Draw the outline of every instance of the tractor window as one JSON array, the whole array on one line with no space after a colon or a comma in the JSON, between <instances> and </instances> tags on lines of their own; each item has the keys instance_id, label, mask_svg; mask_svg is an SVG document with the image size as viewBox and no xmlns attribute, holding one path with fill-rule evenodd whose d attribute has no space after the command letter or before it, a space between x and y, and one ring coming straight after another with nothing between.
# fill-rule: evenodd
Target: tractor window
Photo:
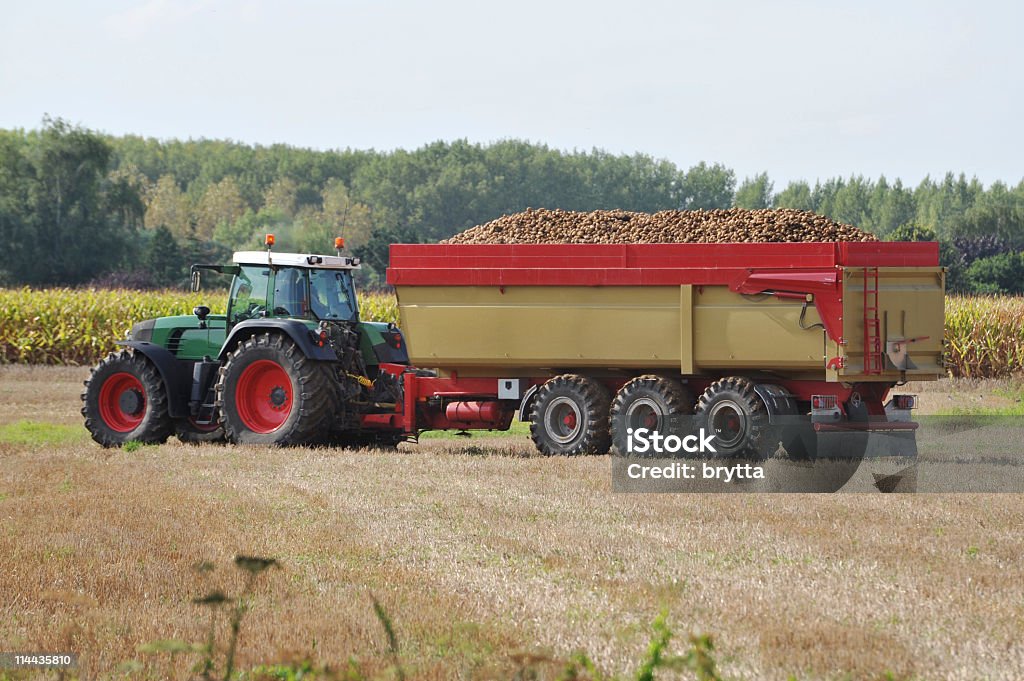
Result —
<instances>
[{"instance_id":1,"label":"tractor window","mask_svg":"<svg viewBox=\"0 0 1024 681\"><path fill-rule=\"evenodd\" d=\"M306 277L304 269L292 267L282 267L276 271L274 297L274 316L307 317L309 309Z\"/></svg>"},{"instance_id":2,"label":"tractor window","mask_svg":"<svg viewBox=\"0 0 1024 681\"><path fill-rule=\"evenodd\" d=\"M228 313L231 322L238 322L263 316L266 311L268 285L270 270L265 267L243 265L233 281Z\"/></svg>"},{"instance_id":3,"label":"tractor window","mask_svg":"<svg viewBox=\"0 0 1024 681\"><path fill-rule=\"evenodd\" d=\"M310 279L311 299L313 313L319 320L357 320L358 314L350 271L344 270L320 270L314 269L309 272Z\"/></svg>"}]
</instances>

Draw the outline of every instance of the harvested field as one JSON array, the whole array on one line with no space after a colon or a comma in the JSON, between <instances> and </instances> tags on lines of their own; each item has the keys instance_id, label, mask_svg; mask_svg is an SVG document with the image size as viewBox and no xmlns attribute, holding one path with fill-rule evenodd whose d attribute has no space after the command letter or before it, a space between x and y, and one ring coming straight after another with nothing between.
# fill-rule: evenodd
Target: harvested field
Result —
<instances>
[{"instance_id":1,"label":"harvested field","mask_svg":"<svg viewBox=\"0 0 1024 681\"><path fill-rule=\"evenodd\" d=\"M605 672L632 673L651 638L649 624L663 607L669 608L674 650L683 650L688 632L713 634L718 662L726 678L766 679L907 678L935 679L1024 678L1020 624L1024 616L1024 508L1018 495L617 495L611 493L607 457L540 459L524 439L432 440L394 452L167 445L104 451L89 441L78 416L78 394L87 369L0 367L0 397L8 407L0 418L0 649L74 649L83 655L82 678L124 678L117 665L136 659L142 666L130 679L186 678L195 657L141 654L138 645L157 639L203 640L207 619L189 600L215 586L235 591L239 582L228 562L236 552L275 556L284 568L268 572L256 592L238 644L241 668L305 655L340 666L353 655L364 669L390 679L386 638L372 612L371 594L391 613L409 679L509 678L518 652L542 652L562 659L584 649ZM203 579L190 568L205 559L219 568ZM954 384L934 393L939 405L958 390ZM988 382L985 391L1008 392L1015 387ZM541 677L553 678L559 669L546 666Z\"/></svg>"},{"instance_id":2,"label":"harvested field","mask_svg":"<svg viewBox=\"0 0 1024 681\"><path fill-rule=\"evenodd\" d=\"M463 244L615 243L705 243L752 242L877 241L876 237L853 226L835 222L828 218L811 212L792 209L774 209L752 210L734 208L719 210L663 211L651 214L618 210L601 210L590 212L578 212L555 209L529 209L523 212L505 216L455 235L440 243Z\"/></svg>"}]
</instances>

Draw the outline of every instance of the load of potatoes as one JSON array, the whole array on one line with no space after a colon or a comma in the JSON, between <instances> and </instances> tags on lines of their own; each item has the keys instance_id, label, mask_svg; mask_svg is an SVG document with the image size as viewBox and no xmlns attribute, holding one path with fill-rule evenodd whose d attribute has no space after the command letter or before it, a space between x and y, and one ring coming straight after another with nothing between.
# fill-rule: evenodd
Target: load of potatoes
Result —
<instances>
[{"instance_id":1,"label":"load of potatoes","mask_svg":"<svg viewBox=\"0 0 1024 681\"><path fill-rule=\"evenodd\" d=\"M727 209L680 211L663 211L652 214L619 210L601 210L586 212L531 208L466 230L440 242L451 244L628 243L695 243L877 241L876 237L851 225L837 223L826 217L807 211L791 209Z\"/></svg>"}]
</instances>

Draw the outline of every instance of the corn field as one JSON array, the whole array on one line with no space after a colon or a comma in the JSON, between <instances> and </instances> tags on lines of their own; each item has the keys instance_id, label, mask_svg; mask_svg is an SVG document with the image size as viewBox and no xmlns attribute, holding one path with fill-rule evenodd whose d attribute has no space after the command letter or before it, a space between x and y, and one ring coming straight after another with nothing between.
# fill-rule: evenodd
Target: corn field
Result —
<instances>
[{"instance_id":1,"label":"corn field","mask_svg":"<svg viewBox=\"0 0 1024 681\"><path fill-rule=\"evenodd\" d=\"M947 366L952 376L976 378L992 378L1009 376L1024 372L1024 297L979 296L975 297L947 297L945 315L947 351Z\"/></svg>"},{"instance_id":2,"label":"corn field","mask_svg":"<svg viewBox=\"0 0 1024 681\"><path fill-rule=\"evenodd\" d=\"M0 289L0 363L91 365L116 348L115 342L124 338L134 322L161 316L190 314L196 305L208 305L213 314L225 313L226 293L220 292L193 293L177 291L146 292L123 290L23 289ZM370 321L398 321L397 303L393 296L385 294L369 294L360 299L361 318Z\"/></svg>"},{"instance_id":3,"label":"corn field","mask_svg":"<svg viewBox=\"0 0 1024 681\"><path fill-rule=\"evenodd\" d=\"M119 290L23 289L0 289L0 363L90 365L115 348L114 342L122 338L134 322L155 317L190 313L194 305L209 304L214 314L223 312L224 295L210 292L195 294L177 291L145 292ZM947 366L952 376L978 378L1006 377L1024 372L1024 297L949 297L946 301ZM360 318L370 321L398 322L397 304L392 294L363 294L360 301Z\"/></svg>"}]
</instances>

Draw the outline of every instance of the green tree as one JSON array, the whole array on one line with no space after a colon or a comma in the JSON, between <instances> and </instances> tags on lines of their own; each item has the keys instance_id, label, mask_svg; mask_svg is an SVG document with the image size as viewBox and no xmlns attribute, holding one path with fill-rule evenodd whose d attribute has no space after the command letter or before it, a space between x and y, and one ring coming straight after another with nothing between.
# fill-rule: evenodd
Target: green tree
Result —
<instances>
[{"instance_id":1,"label":"green tree","mask_svg":"<svg viewBox=\"0 0 1024 681\"><path fill-rule=\"evenodd\" d=\"M125 222L124 217L133 215L140 201L128 185L110 182L112 151L104 139L93 132L58 119L45 118L40 132L17 134L0 145L3 169L0 173L0 183L5 195L0 205L0 228L10 240L3 278L13 282L35 284L78 284L116 267L132 240L133 224Z\"/></svg>"},{"instance_id":2,"label":"green tree","mask_svg":"<svg viewBox=\"0 0 1024 681\"><path fill-rule=\"evenodd\" d=\"M803 181L792 181L785 189L774 197L773 205L778 208L789 208L801 210L813 211L815 208L810 187L808 183Z\"/></svg>"},{"instance_id":3,"label":"green tree","mask_svg":"<svg viewBox=\"0 0 1024 681\"><path fill-rule=\"evenodd\" d=\"M736 191L734 201L736 207L751 209L762 209L769 208L773 203L773 184L768 177L767 173L763 172L751 178L746 178Z\"/></svg>"},{"instance_id":4,"label":"green tree","mask_svg":"<svg viewBox=\"0 0 1024 681\"><path fill-rule=\"evenodd\" d=\"M373 228L370 211L368 207L353 200L346 186L340 180L332 179L327 182L322 193L323 208L317 221L323 228L307 236L307 248L317 253L330 248L334 237L341 236L345 239L347 248L358 248L368 243Z\"/></svg>"},{"instance_id":5,"label":"green tree","mask_svg":"<svg viewBox=\"0 0 1024 681\"><path fill-rule=\"evenodd\" d=\"M923 241L936 241L937 238L933 230L912 224L903 224L886 236L888 241L918 242Z\"/></svg>"},{"instance_id":6,"label":"green tree","mask_svg":"<svg viewBox=\"0 0 1024 681\"><path fill-rule=\"evenodd\" d=\"M185 273L187 265L184 260L184 255L182 251L168 227L161 225L151 234L142 259L145 272L150 278L154 286L161 287L179 286L186 278Z\"/></svg>"},{"instance_id":7,"label":"green tree","mask_svg":"<svg viewBox=\"0 0 1024 681\"><path fill-rule=\"evenodd\" d=\"M222 247L231 250L246 250L263 248L265 233L272 233L283 238L289 233L292 228L293 219L277 210L269 208L263 208L257 213L250 209L233 222L220 222L214 231L213 241ZM277 242L284 246L285 242Z\"/></svg>"},{"instance_id":8,"label":"green tree","mask_svg":"<svg viewBox=\"0 0 1024 681\"><path fill-rule=\"evenodd\" d=\"M193 235L192 225L194 220L189 199L179 186L174 176L170 174L161 175L145 195L146 207L144 224L147 229L154 230L162 226L167 227L174 236L179 239L187 239Z\"/></svg>"},{"instance_id":9,"label":"green tree","mask_svg":"<svg viewBox=\"0 0 1024 681\"><path fill-rule=\"evenodd\" d=\"M687 171L682 181L681 194L682 201L679 207L686 209L715 209L728 208L732 203L736 180L734 172L722 165L716 164L710 166L702 162Z\"/></svg>"},{"instance_id":10,"label":"green tree","mask_svg":"<svg viewBox=\"0 0 1024 681\"><path fill-rule=\"evenodd\" d=\"M263 191L263 208L274 211L288 218L294 217L298 209L298 200L299 186L297 182L289 177L278 177Z\"/></svg>"},{"instance_id":11,"label":"green tree","mask_svg":"<svg viewBox=\"0 0 1024 681\"><path fill-rule=\"evenodd\" d=\"M1019 295L1024 293L1024 255L1018 252L1000 254L978 259L971 263L966 272L966 280L972 292L988 294L1004 294Z\"/></svg>"},{"instance_id":12,"label":"green tree","mask_svg":"<svg viewBox=\"0 0 1024 681\"><path fill-rule=\"evenodd\" d=\"M233 176L228 176L216 183L209 186L204 193L197 207L195 225L195 237L204 240L211 238L217 225L221 223L232 223L245 214L248 207L242 195L237 182Z\"/></svg>"}]
</instances>

